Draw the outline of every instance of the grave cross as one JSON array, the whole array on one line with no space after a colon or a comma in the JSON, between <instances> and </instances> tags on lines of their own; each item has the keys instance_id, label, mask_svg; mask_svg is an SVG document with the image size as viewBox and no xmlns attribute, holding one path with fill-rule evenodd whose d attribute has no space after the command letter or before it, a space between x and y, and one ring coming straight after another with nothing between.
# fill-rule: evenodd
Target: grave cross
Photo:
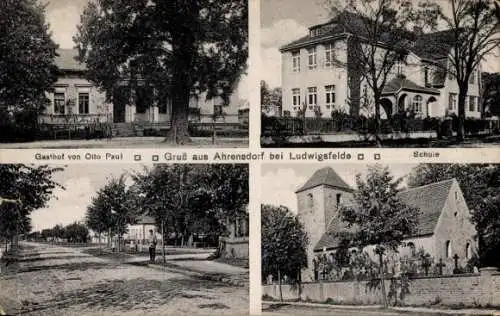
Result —
<instances>
[{"instance_id":1,"label":"grave cross","mask_svg":"<svg viewBox=\"0 0 500 316\"><path fill-rule=\"evenodd\" d=\"M443 273L443 267L447 266L442 262L442 258L439 259L439 264L437 264L437 265L439 269L439 274L442 275Z\"/></svg>"}]
</instances>

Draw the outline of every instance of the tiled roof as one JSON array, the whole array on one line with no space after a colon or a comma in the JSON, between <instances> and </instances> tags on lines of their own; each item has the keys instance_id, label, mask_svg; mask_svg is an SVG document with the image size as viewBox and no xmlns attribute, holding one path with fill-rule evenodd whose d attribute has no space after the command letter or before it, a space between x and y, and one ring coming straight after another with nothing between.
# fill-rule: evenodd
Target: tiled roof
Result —
<instances>
[{"instance_id":1,"label":"tiled roof","mask_svg":"<svg viewBox=\"0 0 500 316\"><path fill-rule=\"evenodd\" d=\"M296 192L297 193L316 187L321 185L325 185L345 190L351 192L354 190L330 167L326 167L316 171L303 186L299 188Z\"/></svg>"},{"instance_id":2,"label":"tiled roof","mask_svg":"<svg viewBox=\"0 0 500 316\"><path fill-rule=\"evenodd\" d=\"M454 39L453 30L444 30L440 31L431 33L426 33L419 36L415 42L411 50L413 52L420 57L425 59L434 60L447 57L450 50L452 46Z\"/></svg>"},{"instance_id":3,"label":"tiled roof","mask_svg":"<svg viewBox=\"0 0 500 316\"><path fill-rule=\"evenodd\" d=\"M398 76L393 79L385 85L381 95L393 94L401 90L407 90L426 93L430 94L434 94L438 95L440 93L438 89L420 86L412 81L402 76Z\"/></svg>"},{"instance_id":4,"label":"tiled roof","mask_svg":"<svg viewBox=\"0 0 500 316\"><path fill-rule=\"evenodd\" d=\"M61 70L72 71L82 71L86 70L86 65L81 63L76 59L78 55L78 50L74 49L59 49L55 51L57 55L55 59L55 63L57 67Z\"/></svg>"},{"instance_id":5,"label":"tiled roof","mask_svg":"<svg viewBox=\"0 0 500 316\"><path fill-rule=\"evenodd\" d=\"M408 205L420 209L420 215L417 229L411 237L423 236L433 234L445 203L449 195L454 179L450 179L402 191L398 195L401 201ZM339 218L334 218L329 225L327 231L320 239L314 247L314 251L321 251L323 248L330 249L338 247L341 239L335 235L338 233L347 230L353 230L354 228L348 228L346 223L342 222Z\"/></svg>"},{"instance_id":6,"label":"tiled roof","mask_svg":"<svg viewBox=\"0 0 500 316\"><path fill-rule=\"evenodd\" d=\"M156 223L154 218L150 216L146 215L141 215L141 216L137 218L136 224L139 225L153 225Z\"/></svg>"}]
</instances>

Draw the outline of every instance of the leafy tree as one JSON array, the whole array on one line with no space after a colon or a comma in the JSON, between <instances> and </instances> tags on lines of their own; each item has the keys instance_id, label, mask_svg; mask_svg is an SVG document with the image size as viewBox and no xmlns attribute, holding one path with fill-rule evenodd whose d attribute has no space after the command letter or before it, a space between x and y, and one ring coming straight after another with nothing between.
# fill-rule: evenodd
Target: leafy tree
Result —
<instances>
[{"instance_id":1,"label":"leafy tree","mask_svg":"<svg viewBox=\"0 0 500 316\"><path fill-rule=\"evenodd\" d=\"M362 249L370 245L375 246L374 250L379 259L379 270L384 306L387 306L387 297L384 280L383 257L389 252L396 252L404 239L411 235L418 225L419 215L419 210L405 204L397 198L397 194L401 179L395 180L387 167L377 165L368 167L368 173L364 181L359 174L356 178L357 188L353 195L353 204L341 206L340 213L348 228L338 233L339 237L348 244Z\"/></svg>"},{"instance_id":2,"label":"leafy tree","mask_svg":"<svg viewBox=\"0 0 500 316\"><path fill-rule=\"evenodd\" d=\"M381 126L381 96L384 88L394 72L395 65L404 60L409 53L414 34L408 31L410 24L423 25L422 16L418 15L410 0L361 0L339 1L334 0L329 1L332 15L334 19L349 35L347 60L335 60L334 62L352 66L348 80L352 93L350 102L356 115L363 97L360 92L360 84L366 84L371 91L375 113L375 124L374 135L378 146L381 146L380 130ZM434 23L430 16L426 16L425 22L430 25Z\"/></svg>"},{"instance_id":3,"label":"leafy tree","mask_svg":"<svg viewBox=\"0 0 500 316\"><path fill-rule=\"evenodd\" d=\"M60 184L53 180L54 173L61 171L63 168L52 168L44 165L36 166L30 166L19 164L0 164L0 196L4 199L19 202L11 203L4 203L0 204L0 236L6 240L17 241L18 234L23 233L27 233L31 230L30 219L30 214L35 210L45 207L52 196L53 190L57 188L65 189Z\"/></svg>"},{"instance_id":4,"label":"leafy tree","mask_svg":"<svg viewBox=\"0 0 500 316\"><path fill-rule=\"evenodd\" d=\"M302 269L307 267L307 257L306 248L309 242L308 237L301 222L297 216L291 213L289 209L283 206L278 207L270 205L261 205L261 223L262 227L261 242L262 278L264 279L270 275L278 279L280 291L280 300L283 301L281 288L282 278L285 276L294 283L300 285L300 273Z\"/></svg>"},{"instance_id":5,"label":"leafy tree","mask_svg":"<svg viewBox=\"0 0 500 316\"><path fill-rule=\"evenodd\" d=\"M414 187L454 178L457 180L463 193L468 206L472 214L472 220L477 232L479 248L479 257L482 266L500 266L500 211L500 166L496 165L468 164L420 164L412 170L408 177L407 183L409 187Z\"/></svg>"},{"instance_id":6,"label":"leafy tree","mask_svg":"<svg viewBox=\"0 0 500 316\"><path fill-rule=\"evenodd\" d=\"M498 37L500 30L499 20L495 9L494 0L478 0L474 1L462 0L449 0L447 1L451 8L451 14L442 10L440 6L431 2L430 6L435 8L439 18L451 31L446 35L450 37L444 41L439 37L435 37L428 44L437 52L448 57L447 72L457 81L459 89L458 102L458 128L457 139L463 140L465 133L464 125L466 100L469 89L469 84L471 76L475 73L476 79L480 75L476 72L481 63L492 51L500 46L500 38Z\"/></svg>"},{"instance_id":7,"label":"leafy tree","mask_svg":"<svg viewBox=\"0 0 500 316\"><path fill-rule=\"evenodd\" d=\"M84 225L76 222L69 225L64 228L64 237L68 242L79 243L87 243L89 235L89 231L87 227Z\"/></svg>"},{"instance_id":8,"label":"leafy tree","mask_svg":"<svg viewBox=\"0 0 500 316\"><path fill-rule=\"evenodd\" d=\"M170 1L148 0L140 0L132 2L123 0L96 0L89 2L82 15L77 34L74 39L79 49L81 60L87 62L89 79L101 86L106 92L110 100L121 80L129 78L129 95L131 104L135 102L136 95L135 91L139 80L143 81L146 87L154 87L152 97L154 102L166 102L167 96L172 96L172 128L167 138L176 142L188 141L188 113L189 99L192 94L207 93L207 100L219 96L227 103L229 98L246 66L248 54L248 9L246 0L221 1L209 0L174 0Z\"/></svg>"},{"instance_id":9,"label":"leafy tree","mask_svg":"<svg viewBox=\"0 0 500 316\"><path fill-rule=\"evenodd\" d=\"M271 93L269 87L269 85L263 80L261 80L260 83L261 102L261 104L262 108L271 104Z\"/></svg>"},{"instance_id":10,"label":"leafy tree","mask_svg":"<svg viewBox=\"0 0 500 316\"><path fill-rule=\"evenodd\" d=\"M485 114L499 116L500 114L500 73L482 73L482 89L481 94L482 104L481 108Z\"/></svg>"},{"instance_id":11,"label":"leafy tree","mask_svg":"<svg viewBox=\"0 0 500 316\"><path fill-rule=\"evenodd\" d=\"M54 63L55 51L57 47L50 37L49 27L45 20L45 6L36 0L5 0L0 3L0 125L5 127L16 126L20 131L22 126L24 134L27 128L32 131L36 126L37 116L46 106L46 99L45 92L50 90L56 79L56 67ZM9 136L4 129L3 137Z\"/></svg>"}]
</instances>

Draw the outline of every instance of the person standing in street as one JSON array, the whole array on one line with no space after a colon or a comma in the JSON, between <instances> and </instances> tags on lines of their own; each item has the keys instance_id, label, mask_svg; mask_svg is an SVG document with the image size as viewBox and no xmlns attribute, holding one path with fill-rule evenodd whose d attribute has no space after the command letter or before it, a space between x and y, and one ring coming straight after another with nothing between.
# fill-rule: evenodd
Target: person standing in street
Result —
<instances>
[{"instance_id":1,"label":"person standing in street","mask_svg":"<svg viewBox=\"0 0 500 316\"><path fill-rule=\"evenodd\" d=\"M156 248L157 241L156 234L154 234L153 230L149 230L150 235L148 239L149 247L150 264L155 262Z\"/></svg>"}]
</instances>

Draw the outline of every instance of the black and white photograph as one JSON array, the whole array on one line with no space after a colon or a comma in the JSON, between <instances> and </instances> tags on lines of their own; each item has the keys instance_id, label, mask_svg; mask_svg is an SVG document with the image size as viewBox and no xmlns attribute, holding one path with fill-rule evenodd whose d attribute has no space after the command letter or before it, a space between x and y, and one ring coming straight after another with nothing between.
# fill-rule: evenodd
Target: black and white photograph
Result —
<instances>
[{"instance_id":1,"label":"black and white photograph","mask_svg":"<svg viewBox=\"0 0 500 316\"><path fill-rule=\"evenodd\" d=\"M249 184L247 164L170 164L145 165L138 164L40 165L0 164L0 315L249 315Z\"/></svg>"},{"instance_id":2,"label":"black and white photograph","mask_svg":"<svg viewBox=\"0 0 500 316\"><path fill-rule=\"evenodd\" d=\"M124 0L5 0L0 3L0 126L0 148L139 148L214 147L235 148L248 147L249 106L247 70L248 50L248 0L215 1L211 0L192 1Z\"/></svg>"},{"instance_id":3,"label":"black and white photograph","mask_svg":"<svg viewBox=\"0 0 500 316\"><path fill-rule=\"evenodd\" d=\"M303 315L307 314L336 315L497 315L500 304L500 271L500 225L500 165L474 164L394 164L390 165L342 164L261 164L261 266L263 315Z\"/></svg>"},{"instance_id":4,"label":"black and white photograph","mask_svg":"<svg viewBox=\"0 0 500 316\"><path fill-rule=\"evenodd\" d=\"M498 147L500 143L499 102L500 9L498 1L436 0L355 0L351 1L331 0L261 0L261 16L261 143L263 147Z\"/></svg>"}]
</instances>

